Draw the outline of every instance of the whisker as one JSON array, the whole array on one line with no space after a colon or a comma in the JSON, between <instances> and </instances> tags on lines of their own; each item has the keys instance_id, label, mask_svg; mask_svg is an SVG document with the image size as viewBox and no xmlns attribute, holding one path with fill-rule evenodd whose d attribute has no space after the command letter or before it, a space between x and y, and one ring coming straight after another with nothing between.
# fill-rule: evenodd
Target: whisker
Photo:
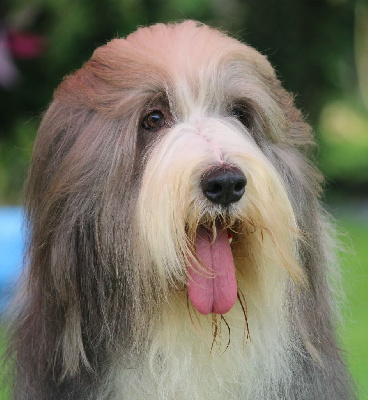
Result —
<instances>
[{"instance_id":1,"label":"whisker","mask_svg":"<svg viewBox=\"0 0 368 400\"><path fill-rule=\"evenodd\" d=\"M224 354L228 348L230 344L231 340L231 331L230 327L228 323L224 317L225 316L221 315L221 320L224 321L228 329L228 342L225 349L222 354Z\"/></svg>"},{"instance_id":2,"label":"whisker","mask_svg":"<svg viewBox=\"0 0 368 400\"><path fill-rule=\"evenodd\" d=\"M243 351L245 354L245 348L247 340L251 341L251 339L248 322L247 317L247 309L245 297L241 290L239 288L238 291L237 296L243 312L243 314L245 318L245 328L243 336Z\"/></svg>"}]
</instances>

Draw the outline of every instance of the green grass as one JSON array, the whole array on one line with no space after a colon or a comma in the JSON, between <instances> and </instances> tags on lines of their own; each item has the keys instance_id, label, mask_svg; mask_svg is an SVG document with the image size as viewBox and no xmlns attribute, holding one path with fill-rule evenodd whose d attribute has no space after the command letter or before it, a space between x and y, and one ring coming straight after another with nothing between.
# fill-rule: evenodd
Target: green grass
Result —
<instances>
[{"instance_id":1,"label":"green grass","mask_svg":"<svg viewBox=\"0 0 368 400\"><path fill-rule=\"evenodd\" d=\"M10 395L8 386L7 386L5 378L6 370L1 363L2 360L0 358L0 400L6 400L10 399ZM5 343L6 343L4 335L4 328L3 330L0 324L0 355L2 354L5 349Z\"/></svg>"},{"instance_id":2,"label":"green grass","mask_svg":"<svg viewBox=\"0 0 368 400\"><path fill-rule=\"evenodd\" d=\"M342 239L351 250L351 252L343 256L343 270L344 284L346 292L347 302L344 310L345 326L342 332L343 346L346 351L346 356L349 367L359 391L359 400L368 400L368 224L353 218L344 217L338 223L340 230L346 231L347 235ZM1 377L5 372L0 368L0 400L7 400L10 398L8 388L2 382ZM0 328L0 352L5 346L5 339Z\"/></svg>"},{"instance_id":3,"label":"green grass","mask_svg":"<svg viewBox=\"0 0 368 400\"><path fill-rule=\"evenodd\" d=\"M354 253L345 255L343 259L343 272L344 284L347 300L344 312L345 325L343 331L343 346L346 351L346 356L350 370L357 386L359 396L359 400L368 400L368 221L362 222L353 218L345 218L338 223L342 230L346 230L345 244L349 246Z\"/></svg>"}]
</instances>

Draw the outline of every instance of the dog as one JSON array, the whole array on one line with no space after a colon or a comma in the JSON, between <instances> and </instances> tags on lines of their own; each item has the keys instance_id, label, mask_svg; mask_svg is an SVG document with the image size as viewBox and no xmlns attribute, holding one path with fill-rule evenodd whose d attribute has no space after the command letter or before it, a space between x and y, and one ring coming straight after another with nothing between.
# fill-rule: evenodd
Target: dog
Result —
<instances>
[{"instance_id":1,"label":"dog","mask_svg":"<svg viewBox=\"0 0 368 400\"><path fill-rule=\"evenodd\" d=\"M312 161L315 142L310 128L294 105L293 98L282 87L266 57L236 39L200 23L189 21L142 27L124 39L116 39L98 48L80 70L65 78L56 91L52 102L43 118L35 143L26 189L26 212L29 236L26 270L18 300L11 350L15 359L14 399L164 400L307 399L341 400L356 398L336 338L335 324L340 315L331 282L339 278L335 252L335 233L320 200L323 178Z\"/></svg>"}]
</instances>

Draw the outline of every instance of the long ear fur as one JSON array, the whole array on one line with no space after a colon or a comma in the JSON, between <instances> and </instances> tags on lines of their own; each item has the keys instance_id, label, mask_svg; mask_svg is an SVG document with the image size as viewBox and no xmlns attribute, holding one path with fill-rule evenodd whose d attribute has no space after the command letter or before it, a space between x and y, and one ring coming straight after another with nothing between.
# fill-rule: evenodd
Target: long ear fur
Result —
<instances>
[{"instance_id":1,"label":"long ear fur","mask_svg":"<svg viewBox=\"0 0 368 400\"><path fill-rule=\"evenodd\" d=\"M300 374L319 375L321 380L326 382L331 381L335 382L335 392L341 394L341 398L345 398L348 389L348 398L355 398L349 388L353 386L344 364L335 334L336 330L336 321L342 320L333 297L340 298L342 294L332 292L337 285L341 291L338 263L336 256L336 235L331 217L324 209L320 201L324 181L322 175L312 161L315 144L310 126L306 123L300 112L295 106L291 95L285 91L276 79L269 84L288 121L287 141L294 146L275 146L271 149L264 148L268 158L272 159L287 188L297 221L298 226L304 238L299 242L299 256L309 281L309 289L300 291L291 285L288 290L289 306L289 317L291 321L291 325L303 343L304 352L298 355L301 367ZM315 362L307 364L303 360L306 354L310 354Z\"/></svg>"},{"instance_id":2,"label":"long ear fur","mask_svg":"<svg viewBox=\"0 0 368 400\"><path fill-rule=\"evenodd\" d=\"M117 119L111 121L86 107L74 108L65 103L65 99L58 95L44 117L36 142L26 190L26 212L29 236L27 263L28 269L20 312L17 318L15 336L13 344L23 369L17 372L21 375L30 375L24 381L32 382L32 387L42 387L50 374L64 378L75 376L81 370L96 372L97 366L102 364L101 355L105 356L111 342L122 328L128 338L130 329L127 309L131 309L131 304L129 268L116 270L115 265L129 262L126 254L118 254L110 240L115 243L116 225L124 219L126 226L130 226L129 203L133 194L127 200L126 191L130 190L135 154L134 135L127 132L131 127ZM125 240L125 253L129 252L129 240ZM31 386L17 389L26 393ZM112 176L119 176L119 186ZM124 203L129 208L119 207L118 203ZM38 370L31 370L36 364ZM120 234L129 237L125 232Z\"/></svg>"}]
</instances>

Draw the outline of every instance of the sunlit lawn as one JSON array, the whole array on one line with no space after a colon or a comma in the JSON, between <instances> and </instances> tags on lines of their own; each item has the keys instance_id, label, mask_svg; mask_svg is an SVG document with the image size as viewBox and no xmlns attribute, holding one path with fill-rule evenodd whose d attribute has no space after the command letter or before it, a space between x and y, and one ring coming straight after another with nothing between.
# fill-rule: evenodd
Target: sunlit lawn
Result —
<instances>
[{"instance_id":1,"label":"sunlit lawn","mask_svg":"<svg viewBox=\"0 0 368 400\"><path fill-rule=\"evenodd\" d=\"M368 400L368 225L367 221L363 222L356 219L346 217L341 220L339 225L342 230L346 230L348 236L342 238L354 253L346 254L344 264L344 277L347 299L347 305L344 312L345 316L346 325L343 331L343 340L349 366L359 391L359 400ZM9 399L8 388L2 383L0 383L0 400L5 400ZM5 340L0 330L0 347L5 348ZM5 372L0 369L0 375Z\"/></svg>"}]
</instances>

